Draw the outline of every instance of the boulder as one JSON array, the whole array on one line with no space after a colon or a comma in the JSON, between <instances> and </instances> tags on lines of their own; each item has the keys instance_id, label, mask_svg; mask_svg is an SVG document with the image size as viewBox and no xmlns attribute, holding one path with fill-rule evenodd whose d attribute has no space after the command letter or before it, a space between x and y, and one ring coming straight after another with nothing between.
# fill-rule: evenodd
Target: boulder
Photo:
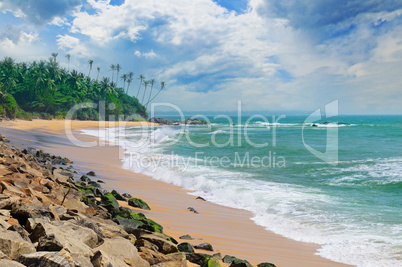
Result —
<instances>
[{"instance_id":1,"label":"boulder","mask_svg":"<svg viewBox=\"0 0 402 267\"><path fill-rule=\"evenodd\" d=\"M111 212L114 208L114 210L118 210L119 209L119 205L116 199L111 192L106 194L101 196L101 201L104 206Z\"/></svg>"},{"instance_id":2,"label":"boulder","mask_svg":"<svg viewBox=\"0 0 402 267\"><path fill-rule=\"evenodd\" d=\"M181 242L178 246L178 250L181 252L190 252L188 253L194 252L194 249L192 245L186 242L182 243Z\"/></svg>"},{"instance_id":3,"label":"boulder","mask_svg":"<svg viewBox=\"0 0 402 267\"><path fill-rule=\"evenodd\" d=\"M143 239L148 241L154 244L158 247L158 251L164 254L168 254L178 252L178 249L176 245L169 241L156 235L150 234L145 234L147 235L143 235L138 239Z\"/></svg>"},{"instance_id":4,"label":"boulder","mask_svg":"<svg viewBox=\"0 0 402 267\"><path fill-rule=\"evenodd\" d=\"M162 233L163 231L163 227L159 224L152 220L147 218L144 214L140 213L131 213L125 210L121 210L116 218L114 218L114 221L118 223L123 229L129 233L133 233L134 230L139 229L143 229L148 230L154 232Z\"/></svg>"},{"instance_id":5,"label":"boulder","mask_svg":"<svg viewBox=\"0 0 402 267\"><path fill-rule=\"evenodd\" d=\"M261 263L256 266L258 267L275 267L277 266L271 263Z\"/></svg>"},{"instance_id":6,"label":"boulder","mask_svg":"<svg viewBox=\"0 0 402 267\"><path fill-rule=\"evenodd\" d=\"M7 230L9 231L13 231L18 233L25 241L30 242L32 241L29 239L29 235L27 231L24 228L17 224L13 224L15 225L11 225Z\"/></svg>"},{"instance_id":7,"label":"boulder","mask_svg":"<svg viewBox=\"0 0 402 267\"><path fill-rule=\"evenodd\" d=\"M221 260L225 263L227 263L232 264L229 266L236 267L252 267L252 265L246 260L242 260L235 257L233 256L227 255Z\"/></svg>"},{"instance_id":8,"label":"boulder","mask_svg":"<svg viewBox=\"0 0 402 267\"><path fill-rule=\"evenodd\" d=\"M13 205L12 209L11 210L11 215L19 221L21 225L25 225L29 217L30 218L49 218L49 219L53 217L52 213L46 208L43 206L25 203L20 204L20 203Z\"/></svg>"},{"instance_id":9,"label":"boulder","mask_svg":"<svg viewBox=\"0 0 402 267\"><path fill-rule=\"evenodd\" d=\"M80 180L86 183L88 183L92 180L86 175L82 175L80 178Z\"/></svg>"},{"instance_id":10,"label":"boulder","mask_svg":"<svg viewBox=\"0 0 402 267\"><path fill-rule=\"evenodd\" d=\"M221 267L221 266L218 260L212 258L208 258L204 260L204 261L201 265L201 267Z\"/></svg>"},{"instance_id":11,"label":"boulder","mask_svg":"<svg viewBox=\"0 0 402 267\"><path fill-rule=\"evenodd\" d=\"M133 207L134 207L146 210L150 210L150 208L146 202L141 199L136 198L132 198L128 200L128 204Z\"/></svg>"},{"instance_id":12,"label":"boulder","mask_svg":"<svg viewBox=\"0 0 402 267\"><path fill-rule=\"evenodd\" d=\"M111 239L105 239L105 242L101 246L97 247L97 251L92 258L92 263L96 266L117 266L121 267L126 266L147 267L151 265L139 256L138 251L134 245L128 240L123 238L118 237ZM102 262L103 259L105 265L95 265L94 263ZM102 256L102 260L98 259Z\"/></svg>"},{"instance_id":13,"label":"boulder","mask_svg":"<svg viewBox=\"0 0 402 267\"><path fill-rule=\"evenodd\" d=\"M26 221L25 227L28 232L32 232L39 223L49 223L51 222L49 218L47 217L43 217L45 218L28 218L27 223Z\"/></svg>"},{"instance_id":14,"label":"boulder","mask_svg":"<svg viewBox=\"0 0 402 267\"><path fill-rule=\"evenodd\" d=\"M95 176L95 172L94 171L90 171L85 175L91 176Z\"/></svg>"},{"instance_id":15,"label":"boulder","mask_svg":"<svg viewBox=\"0 0 402 267\"><path fill-rule=\"evenodd\" d=\"M66 170L62 169L54 169L53 172L53 176L55 181L62 184L68 184L68 183L73 181L72 179L74 175L70 172Z\"/></svg>"},{"instance_id":16,"label":"boulder","mask_svg":"<svg viewBox=\"0 0 402 267\"><path fill-rule=\"evenodd\" d=\"M18 262L10 260L4 259L0 259L0 266L15 267L26 267L26 266Z\"/></svg>"},{"instance_id":17,"label":"boulder","mask_svg":"<svg viewBox=\"0 0 402 267\"><path fill-rule=\"evenodd\" d=\"M27 266L35 266L58 267L77 267L80 265L74 261L70 254L64 251L62 252L38 252L30 254L21 255L21 256L17 258L17 261Z\"/></svg>"},{"instance_id":18,"label":"boulder","mask_svg":"<svg viewBox=\"0 0 402 267\"><path fill-rule=\"evenodd\" d=\"M33 244L23 239L18 232L10 231L2 231L0 235L0 251L1 251L9 257L11 258L15 258L19 256L19 255L31 253L35 252L36 250Z\"/></svg>"},{"instance_id":19,"label":"boulder","mask_svg":"<svg viewBox=\"0 0 402 267\"><path fill-rule=\"evenodd\" d=\"M154 267L186 267L187 265L187 263L185 253L172 253L164 256L168 259L166 261L162 262L152 265Z\"/></svg>"},{"instance_id":20,"label":"boulder","mask_svg":"<svg viewBox=\"0 0 402 267\"><path fill-rule=\"evenodd\" d=\"M17 196L11 196L3 194L0 194L0 209L9 209L13 206L11 205L18 203L18 200L21 198Z\"/></svg>"},{"instance_id":21,"label":"boulder","mask_svg":"<svg viewBox=\"0 0 402 267\"><path fill-rule=\"evenodd\" d=\"M195 245L194 248L203 250L212 251L213 251L213 248L211 244L207 243L201 243L203 244Z\"/></svg>"},{"instance_id":22,"label":"boulder","mask_svg":"<svg viewBox=\"0 0 402 267\"><path fill-rule=\"evenodd\" d=\"M63 249L63 245L57 240L54 234L49 234L51 235L40 237L38 242L37 251L60 251Z\"/></svg>"},{"instance_id":23,"label":"boulder","mask_svg":"<svg viewBox=\"0 0 402 267\"><path fill-rule=\"evenodd\" d=\"M121 195L127 199L129 199L134 198L130 195L132 194L124 193Z\"/></svg>"},{"instance_id":24,"label":"boulder","mask_svg":"<svg viewBox=\"0 0 402 267\"><path fill-rule=\"evenodd\" d=\"M118 200L125 201L127 201L127 199L120 194L115 190L112 190L111 194Z\"/></svg>"},{"instance_id":25,"label":"boulder","mask_svg":"<svg viewBox=\"0 0 402 267\"><path fill-rule=\"evenodd\" d=\"M168 261L168 258L164 254L154 250L144 247L140 247L140 251L139 253L140 257L146 261L152 266L153 266L156 264L163 262Z\"/></svg>"},{"instance_id":26,"label":"boulder","mask_svg":"<svg viewBox=\"0 0 402 267\"><path fill-rule=\"evenodd\" d=\"M187 234L182 236L181 236L178 238L185 240L193 240L195 239L191 237L191 236Z\"/></svg>"},{"instance_id":27,"label":"boulder","mask_svg":"<svg viewBox=\"0 0 402 267\"><path fill-rule=\"evenodd\" d=\"M195 264L202 265L206 260L211 258L212 256L207 254L199 253L187 253L186 255L186 259L191 262Z\"/></svg>"}]
</instances>

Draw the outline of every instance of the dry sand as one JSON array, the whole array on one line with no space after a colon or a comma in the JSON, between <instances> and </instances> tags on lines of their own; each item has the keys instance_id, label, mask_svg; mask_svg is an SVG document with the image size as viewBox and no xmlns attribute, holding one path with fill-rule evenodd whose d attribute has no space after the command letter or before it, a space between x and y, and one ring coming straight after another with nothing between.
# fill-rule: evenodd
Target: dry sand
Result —
<instances>
[{"instance_id":1,"label":"dry sand","mask_svg":"<svg viewBox=\"0 0 402 267\"><path fill-rule=\"evenodd\" d=\"M318 245L294 241L273 233L255 224L250 219L253 215L247 211L225 207L200 200L196 200L196 197L188 194L190 192L179 187L155 180L147 176L123 169L119 156L119 148L100 142L100 146L85 148L75 146L67 139L64 130L65 122L56 120L51 121L35 120L31 122L22 121L0 122L0 133L4 134L17 146L31 146L42 149L47 152L67 157L74 161L74 167L83 172L93 170L97 173L95 178L106 182L105 188L115 189L122 193L126 192L143 199L150 205L152 211L144 212L146 216L163 225L165 233L179 240L179 236L188 234L196 239L189 241L193 245L207 242L212 244L216 252L220 252L223 256L228 254L242 259L246 259L255 266L262 262L270 262L280 266L347 266L323 258L317 255ZM82 141L92 141L96 139L79 133L78 129L98 127L99 123L91 121L72 121L72 127L75 137ZM147 126L147 123L130 122L129 126ZM194 207L200 214L196 214L187 211L187 207ZM113 127L117 124L101 123L102 127Z\"/></svg>"}]
</instances>

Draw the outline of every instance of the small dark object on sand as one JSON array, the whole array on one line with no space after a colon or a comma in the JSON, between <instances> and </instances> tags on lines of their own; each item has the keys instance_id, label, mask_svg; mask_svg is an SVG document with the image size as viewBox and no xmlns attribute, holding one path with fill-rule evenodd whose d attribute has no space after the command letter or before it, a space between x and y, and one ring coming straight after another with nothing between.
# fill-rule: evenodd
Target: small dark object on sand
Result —
<instances>
[{"instance_id":1,"label":"small dark object on sand","mask_svg":"<svg viewBox=\"0 0 402 267\"><path fill-rule=\"evenodd\" d=\"M203 201L207 201L202 197L199 196L195 199L199 200L198 199Z\"/></svg>"},{"instance_id":2,"label":"small dark object on sand","mask_svg":"<svg viewBox=\"0 0 402 267\"><path fill-rule=\"evenodd\" d=\"M196 214L199 214L199 212L194 209L195 208L189 207L186 209Z\"/></svg>"}]
</instances>

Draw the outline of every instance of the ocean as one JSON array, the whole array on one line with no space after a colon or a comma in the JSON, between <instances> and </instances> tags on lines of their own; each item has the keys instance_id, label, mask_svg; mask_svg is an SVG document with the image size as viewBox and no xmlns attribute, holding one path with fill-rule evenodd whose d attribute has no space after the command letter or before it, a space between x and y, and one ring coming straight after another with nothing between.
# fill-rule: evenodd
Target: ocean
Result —
<instances>
[{"instance_id":1,"label":"ocean","mask_svg":"<svg viewBox=\"0 0 402 267\"><path fill-rule=\"evenodd\" d=\"M155 179L193 190L193 195L221 205L247 210L253 213L253 221L271 231L292 239L322 245L317 254L335 261L360 266L402 266L402 116L338 116L310 123L303 123L307 116L280 116L272 117L269 113L262 116L209 116L203 117L210 121L209 125L114 128L102 131L94 130L82 130L87 134L93 135L120 145L123 152L123 167L139 173L150 175ZM173 116L163 116L172 120L180 118Z\"/></svg>"}]
</instances>

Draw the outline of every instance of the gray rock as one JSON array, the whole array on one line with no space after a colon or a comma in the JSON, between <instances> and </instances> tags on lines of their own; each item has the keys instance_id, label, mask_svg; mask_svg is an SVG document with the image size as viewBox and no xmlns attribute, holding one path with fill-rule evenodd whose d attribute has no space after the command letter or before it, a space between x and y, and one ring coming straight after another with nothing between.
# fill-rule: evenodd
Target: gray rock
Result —
<instances>
[{"instance_id":1,"label":"gray rock","mask_svg":"<svg viewBox=\"0 0 402 267\"><path fill-rule=\"evenodd\" d=\"M275 267L277 266L271 263L269 263L263 262L265 263L261 263L256 266L259 267Z\"/></svg>"},{"instance_id":2,"label":"gray rock","mask_svg":"<svg viewBox=\"0 0 402 267\"><path fill-rule=\"evenodd\" d=\"M11 225L7 222L1 218L0 219L0 231L2 231L8 229Z\"/></svg>"},{"instance_id":3,"label":"gray rock","mask_svg":"<svg viewBox=\"0 0 402 267\"><path fill-rule=\"evenodd\" d=\"M12 216L22 222L26 221L29 218L43 218L47 217L48 218L52 218L53 216L50 211L43 206L42 206L31 204L24 203L22 204L19 203L12 206L11 213Z\"/></svg>"},{"instance_id":4,"label":"gray rock","mask_svg":"<svg viewBox=\"0 0 402 267\"><path fill-rule=\"evenodd\" d=\"M33 244L32 243L25 240L21 237L19 233L12 231L2 231L0 235L0 251L1 251L9 257L11 258L15 258L19 256L19 255L31 253L35 252L36 250Z\"/></svg>"},{"instance_id":5,"label":"gray rock","mask_svg":"<svg viewBox=\"0 0 402 267\"><path fill-rule=\"evenodd\" d=\"M63 169L54 169L53 172L53 176L55 181L62 184L68 184L68 183L73 181L72 179L74 175L70 172Z\"/></svg>"},{"instance_id":6,"label":"gray rock","mask_svg":"<svg viewBox=\"0 0 402 267\"><path fill-rule=\"evenodd\" d=\"M201 243L203 244L195 245L194 248L203 250L212 251L213 251L213 248L211 244L207 243Z\"/></svg>"},{"instance_id":7,"label":"gray rock","mask_svg":"<svg viewBox=\"0 0 402 267\"><path fill-rule=\"evenodd\" d=\"M194 249L191 244L190 244L186 242L182 243L181 242L178 246L178 250L181 252L190 252L188 253L194 252Z\"/></svg>"},{"instance_id":8,"label":"gray rock","mask_svg":"<svg viewBox=\"0 0 402 267\"><path fill-rule=\"evenodd\" d=\"M26 230L30 232L32 232L39 223L49 223L51 222L49 218L47 217L43 217L45 218L28 218L26 223L25 226Z\"/></svg>"},{"instance_id":9,"label":"gray rock","mask_svg":"<svg viewBox=\"0 0 402 267\"><path fill-rule=\"evenodd\" d=\"M63 249L63 245L57 240L54 234L51 234L47 236L43 236L39 238L37 250L40 251L60 251Z\"/></svg>"},{"instance_id":10,"label":"gray rock","mask_svg":"<svg viewBox=\"0 0 402 267\"><path fill-rule=\"evenodd\" d=\"M92 263L96 266L127 266L146 267L150 266L149 263L144 260L140 257L136 248L129 240L122 238L119 237L111 239L105 239L105 241L102 245L97 248L97 251L92 258ZM95 265L94 263L98 264L99 262L103 262L103 265ZM98 259L101 257L101 260Z\"/></svg>"},{"instance_id":11,"label":"gray rock","mask_svg":"<svg viewBox=\"0 0 402 267\"><path fill-rule=\"evenodd\" d=\"M29 267L77 267L80 265L72 259L71 255L67 252L38 252L30 254L22 255L16 259L17 261Z\"/></svg>"},{"instance_id":12,"label":"gray rock","mask_svg":"<svg viewBox=\"0 0 402 267\"><path fill-rule=\"evenodd\" d=\"M2 194L0 194L0 209L9 209L15 204L19 202L17 201L21 198L17 196L10 196Z\"/></svg>"},{"instance_id":13,"label":"gray rock","mask_svg":"<svg viewBox=\"0 0 402 267\"><path fill-rule=\"evenodd\" d=\"M187 234L179 237L180 239L189 240L193 240L195 239L191 237L191 236Z\"/></svg>"},{"instance_id":14,"label":"gray rock","mask_svg":"<svg viewBox=\"0 0 402 267\"><path fill-rule=\"evenodd\" d=\"M167 254L178 252L178 249L176 245L169 241L159 236L151 234L141 235L140 239L144 239L158 246L158 251L162 253Z\"/></svg>"},{"instance_id":15,"label":"gray rock","mask_svg":"<svg viewBox=\"0 0 402 267\"><path fill-rule=\"evenodd\" d=\"M17 224L10 226L7 230L11 231L15 231L15 232L19 233L19 234L22 238L28 242L31 242L30 238L29 240L29 235L27 231L24 228Z\"/></svg>"}]
</instances>

